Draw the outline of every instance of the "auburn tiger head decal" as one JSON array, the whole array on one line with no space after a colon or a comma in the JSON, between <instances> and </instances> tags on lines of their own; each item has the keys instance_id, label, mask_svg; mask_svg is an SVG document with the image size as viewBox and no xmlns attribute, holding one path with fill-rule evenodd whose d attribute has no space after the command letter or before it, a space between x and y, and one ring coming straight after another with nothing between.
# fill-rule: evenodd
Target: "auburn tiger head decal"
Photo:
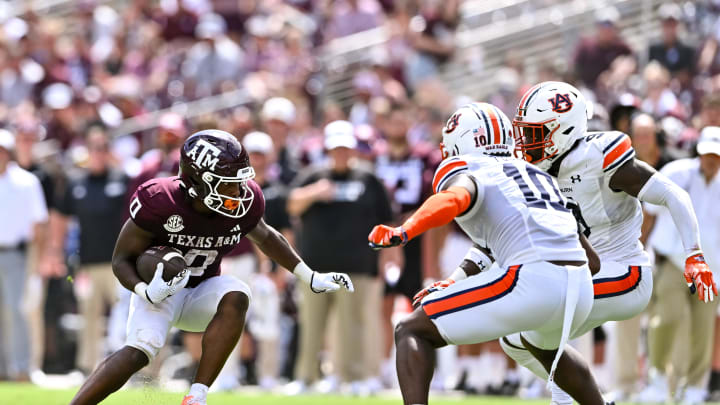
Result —
<instances>
[{"instance_id":1,"label":"auburn tiger head decal","mask_svg":"<svg viewBox=\"0 0 720 405\"><path fill-rule=\"evenodd\" d=\"M552 106L552 111L559 113L564 113L568 111L572 108L573 104L569 93L562 94L560 93L556 93L555 96L548 99Z\"/></svg>"},{"instance_id":2,"label":"auburn tiger head decal","mask_svg":"<svg viewBox=\"0 0 720 405\"><path fill-rule=\"evenodd\" d=\"M459 124L459 120L461 116L461 113L456 113L452 115L448 121L444 130L445 133L448 134L452 132L456 129Z\"/></svg>"}]
</instances>

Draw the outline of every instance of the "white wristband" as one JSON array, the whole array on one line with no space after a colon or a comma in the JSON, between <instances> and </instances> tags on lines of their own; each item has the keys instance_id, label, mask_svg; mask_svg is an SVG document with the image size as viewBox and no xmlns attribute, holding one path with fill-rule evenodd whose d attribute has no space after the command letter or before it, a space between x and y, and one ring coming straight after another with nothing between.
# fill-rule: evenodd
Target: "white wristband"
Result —
<instances>
[{"instance_id":1,"label":"white wristband","mask_svg":"<svg viewBox=\"0 0 720 405\"><path fill-rule=\"evenodd\" d=\"M134 290L135 294L136 294L142 299L147 302L152 304L149 300L147 296L146 292L148 285L148 284L144 282L140 282L135 285Z\"/></svg>"},{"instance_id":2,"label":"white wristband","mask_svg":"<svg viewBox=\"0 0 720 405\"><path fill-rule=\"evenodd\" d=\"M297 264L293 270L293 274L299 279L309 285L311 284L312 278L314 272L302 261Z\"/></svg>"},{"instance_id":3,"label":"white wristband","mask_svg":"<svg viewBox=\"0 0 720 405\"><path fill-rule=\"evenodd\" d=\"M467 274L465 272L461 267L457 267L449 277L449 279L453 280L454 281L458 281L463 280L467 278Z\"/></svg>"},{"instance_id":4,"label":"white wristband","mask_svg":"<svg viewBox=\"0 0 720 405\"><path fill-rule=\"evenodd\" d=\"M464 259L476 264L479 268L481 272L486 270L490 268L493 262L489 256L479 249L477 247L473 246L468 252L464 258Z\"/></svg>"}]
</instances>

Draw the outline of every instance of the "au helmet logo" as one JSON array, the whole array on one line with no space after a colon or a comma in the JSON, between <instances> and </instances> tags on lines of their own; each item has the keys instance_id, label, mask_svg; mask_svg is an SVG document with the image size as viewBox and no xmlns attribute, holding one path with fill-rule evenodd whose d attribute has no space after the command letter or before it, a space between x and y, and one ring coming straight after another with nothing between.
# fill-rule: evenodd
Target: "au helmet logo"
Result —
<instances>
[{"instance_id":1,"label":"au helmet logo","mask_svg":"<svg viewBox=\"0 0 720 405\"><path fill-rule=\"evenodd\" d=\"M568 111L572 108L573 104L568 93L564 94L557 93L554 98L548 99L552 106L552 111L560 113L563 113Z\"/></svg>"},{"instance_id":2,"label":"au helmet logo","mask_svg":"<svg viewBox=\"0 0 720 405\"><path fill-rule=\"evenodd\" d=\"M220 149L208 142L202 139L200 139L188 153L188 156L193 159L194 163L198 166L204 168L208 168L215 171L215 167L219 160Z\"/></svg>"},{"instance_id":3,"label":"au helmet logo","mask_svg":"<svg viewBox=\"0 0 720 405\"><path fill-rule=\"evenodd\" d=\"M448 121L446 125L446 127L444 131L447 135L448 134L455 130L459 124L459 119L461 115L459 112L458 114L454 114Z\"/></svg>"},{"instance_id":4,"label":"au helmet logo","mask_svg":"<svg viewBox=\"0 0 720 405\"><path fill-rule=\"evenodd\" d=\"M167 220L163 227L169 232L178 232L184 229L183 220L181 216L177 215L171 215Z\"/></svg>"}]
</instances>

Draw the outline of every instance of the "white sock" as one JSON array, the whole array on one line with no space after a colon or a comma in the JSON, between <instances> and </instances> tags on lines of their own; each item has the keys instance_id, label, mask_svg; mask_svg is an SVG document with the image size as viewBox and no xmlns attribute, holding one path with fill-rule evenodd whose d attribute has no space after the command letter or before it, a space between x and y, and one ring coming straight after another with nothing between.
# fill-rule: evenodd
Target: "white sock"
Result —
<instances>
[{"instance_id":1,"label":"white sock","mask_svg":"<svg viewBox=\"0 0 720 405\"><path fill-rule=\"evenodd\" d=\"M573 405L573 398L568 394L561 389L555 382L551 382L550 388L552 399L552 404L565 405Z\"/></svg>"},{"instance_id":2,"label":"white sock","mask_svg":"<svg viewBox=\"0 0 720 405\"><path fill-rule=\"evenodd\" d=\"M208 390L209 389L206 385L199 383L193 383L190 388L189 395L195 399L204 402L206 401Z\"/></svg>"}]
</instances>

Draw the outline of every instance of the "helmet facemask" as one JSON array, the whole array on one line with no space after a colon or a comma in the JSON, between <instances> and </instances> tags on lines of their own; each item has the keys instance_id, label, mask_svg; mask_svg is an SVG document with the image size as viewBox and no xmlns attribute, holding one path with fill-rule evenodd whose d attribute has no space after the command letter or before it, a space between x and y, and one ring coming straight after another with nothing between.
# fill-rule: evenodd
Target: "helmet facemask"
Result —
<instances>
[{"instance_id":1,"label":"helmet facemask","mask_svg":"<svg viewBox=\"0 0 720 405\"><path fill-rule=\"evenodd\" d=\"M202 199L204 205L213 211L228 217L235 218L239 218L245 215L249 210L254 199L254 194L247 184L247 182L255 177L255 173L253 168L248 166L239 170L236 176L231 177L223 176L207 171L202 174L201 179L207 192Z\"/></svg>"},{"instance_id":2,"label":"helmet facemask","mask_svg":"<svg viewBox=\"0 0 720 405\"><path fill-rule=\"evenodd\" d=\"M521 117L516 117L512 124L516 147L516 155L519 154L528 162L535 164L551 159L557 155L558 149L552 140L553 134L561 127L555 118L541 122L524 122Z\"/></svg>"}]
</instances>

